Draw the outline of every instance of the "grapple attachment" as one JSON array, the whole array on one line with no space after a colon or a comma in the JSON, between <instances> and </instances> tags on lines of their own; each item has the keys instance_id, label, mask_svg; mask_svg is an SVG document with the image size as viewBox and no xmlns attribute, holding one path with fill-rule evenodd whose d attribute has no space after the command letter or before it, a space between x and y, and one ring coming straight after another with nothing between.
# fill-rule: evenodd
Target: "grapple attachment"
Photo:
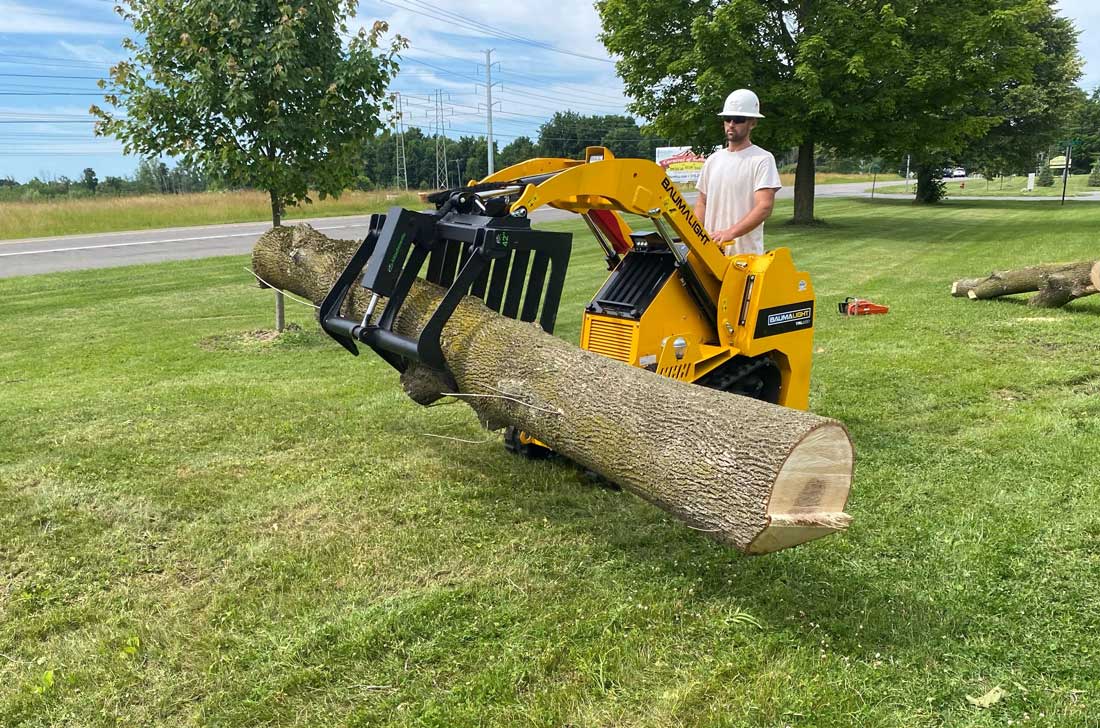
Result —
<instances>
[{"instance_id":1,"label":"grapple attachment","mask_svg":"<svg viewBox=\"0 0 1100 728\"><path fill-rule=\"evenodd\" d=\"M527 217L470 214L472 194L458 195L435 212L418 212L396 207L370 218L369 232L322 303L320 314L322 328L352 353L358 354L356 341L367 344L400 372L414 361L440 371L447 371L439 335L463 296L470 295L481 298L488 307L506 317L538 322L547 333L553 331L571 248L571 234L533 230ZM416 339L393 332L393 326L411 288L423 269L425 280L447 289L440 303ZM346 318L342 313L345 301L356 280L373 295L361 320ZM378 299L386 298L382 313L373 321Z\"/></svg>"}]
</instances>

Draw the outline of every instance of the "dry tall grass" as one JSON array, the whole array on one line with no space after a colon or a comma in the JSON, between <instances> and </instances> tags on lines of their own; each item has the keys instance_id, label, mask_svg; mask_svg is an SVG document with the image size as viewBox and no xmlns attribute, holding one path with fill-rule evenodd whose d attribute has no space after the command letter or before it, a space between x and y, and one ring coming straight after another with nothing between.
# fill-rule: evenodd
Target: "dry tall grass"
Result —
<instances>
[{"instance_id":1,"label":"dry tall grass","mask_svg":"<svg viewBox=\"0 0 1100 728\"><path fill-rule=\"evenodd\" d=\"M0 202L0 240L35 237L225 223L271 220L270 203L266 193L257 191L235 191L168 195L148 195L128 197L103 197L41 202ZM348 191L338 199L328 199L287 209L286 219L362 214L382 211L393 205L412 207L421 205L415 193L391 191L364 192Z\"/></svg>"}]
</instances>

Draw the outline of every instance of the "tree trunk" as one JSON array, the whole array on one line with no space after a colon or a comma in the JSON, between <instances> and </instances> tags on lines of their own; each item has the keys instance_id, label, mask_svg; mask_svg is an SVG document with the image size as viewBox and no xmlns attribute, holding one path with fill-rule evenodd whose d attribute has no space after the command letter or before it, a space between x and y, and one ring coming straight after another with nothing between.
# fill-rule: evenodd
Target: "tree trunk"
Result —
<instances>
[{"instance_id":1,"label":"tree trunk","mask_svg":"<svg viewBox=\"0 0 1100 728\"><path fill-rule=\"evenodd\" d=\"M1012 270L994 272L985 278L963 279L953 282L951 294L958 297L965 296L973 300L981 300L1034 291L1039 292L1027 301L1030 306L1045 308L1060 307L1073 300L1097 293L1097 281L1100 277L1100 261L1087 261L1083 262L1051 264L1034 266Z\"/></svg>"},{"instance_id":2,"label":"tree trunk","mask_svg":"<svg viewBox=\"0 0 1100 728\"><path fill-rule=\"evenodd\" d=\"M275 190L273 189L269 191L272 216L272 221L273 227L278 227L281 225L282 211L282 205Z\"/></svg>"},{"instance_id":3,"label":"tree trunk","mask_svg":"<svg viewBox=\"0 0 1100 728\"><path fill-rule=\"evenodd\" d=\"M275 331L281 333L285 328L285 303L283 294L281 290L275 288L274 292L275 310ZM281 226L281 219L282 207L275 190L271 189L269 192L272 215L273 228L277 228Z\"/></svg>"},{"instance_id":4,"label":"tree trunk","mask_svg":"<svg viewBox=\"0 0 1100 728\"><path fill-rule=\"evenodd\" d=\"M587 352L543 332L537 325L504 318L485 307L478 298L465 297L444 329L441 342L450 373L440 376L413 365L401 381L419 403L453 391L476 411L479 421L493 430L509 423L536 437L556 451L681 518L688 526L747 553L767 553L846 529L851 519L844 511L852 478L853 452L847 432L841 423L806 413L673 380ZM267 281L319 303L359 243L329 239L306 226L273 229L261 237L253 251L253 269ZM442 288L417 280L393 328L399 333L415 337L440 300ZM360 316L366 296L357 289L349 305L352 315Z\"/></svg>"},{"instance_id":5,"label":"tree trunk","mask_svg":"<svg viewBox=\"0 0 1100 728\"><path fill-rule=\"evenodd\" d=\"M920 204L936 204L944 197L944 185L941 178L942 166L934 166L926 162L922 162L917 164L916 173L917 187L914 202Z\"/></svg>"},{"instance_id":6,"label":"tree trunk","mask_svg":"<svg viewBox=\"0 0 1100 728\"><path fill-rule=\"evenodd\" d=\"M815 144L812 139L806 139L799 145L795 180L794 201L794 216L792 222L796 224L811 224L815 222L814 216L815 194L815 163L814 150Z\"/></svg>"}]
</instances>

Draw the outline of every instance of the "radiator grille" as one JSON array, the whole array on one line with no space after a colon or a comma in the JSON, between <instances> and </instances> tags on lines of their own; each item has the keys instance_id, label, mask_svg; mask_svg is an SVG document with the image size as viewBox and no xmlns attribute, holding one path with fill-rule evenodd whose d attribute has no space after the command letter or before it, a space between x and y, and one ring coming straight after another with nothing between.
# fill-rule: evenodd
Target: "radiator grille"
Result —
<instances>
[{"instance_id":1,"label":"radiator grille","mask_svg":"<svg viewBox=\"0 0 1100 728\"><path fill-rule=\"evenodd\" d=\"M629 320L588 317L588 324L589 328L587 349L600 355L627 363L632 363L631 356L633 348L635 327Z\"/></svg>"},{"instance_id":2,"label":"radiator grille","mask_svg":"<svg viewBox=\"0 0 1100 728\"><path fill-rule=\"evenodd\" d=\"M685 380L689 378L692 367L691 363L680 363L664 367L658 369L658 374L670 378L680 380Z\"/></svg>"}]
</instances>

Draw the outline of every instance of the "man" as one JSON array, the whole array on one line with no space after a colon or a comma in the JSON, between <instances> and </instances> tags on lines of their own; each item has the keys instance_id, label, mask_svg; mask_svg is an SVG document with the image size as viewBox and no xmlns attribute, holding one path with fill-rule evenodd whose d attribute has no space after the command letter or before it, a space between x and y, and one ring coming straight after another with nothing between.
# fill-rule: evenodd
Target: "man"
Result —
<instances>
[{"instance_id":1,"label":"man","mask_svg":"<svg viewBox=\"0 0 1100 728\"><path fill-rule=\"evenodd\" d=\"M751 143L751 133L760 118L759 98L749 89L739 89L729 95L720 114L726 137L726 147L709 156L703 166L697 187L699 192L694 211L712 239L724 248L726 255L764 253L763 224L772 212L776 192L782 187L773 154Z\"/></svg>"}]
</instances>

